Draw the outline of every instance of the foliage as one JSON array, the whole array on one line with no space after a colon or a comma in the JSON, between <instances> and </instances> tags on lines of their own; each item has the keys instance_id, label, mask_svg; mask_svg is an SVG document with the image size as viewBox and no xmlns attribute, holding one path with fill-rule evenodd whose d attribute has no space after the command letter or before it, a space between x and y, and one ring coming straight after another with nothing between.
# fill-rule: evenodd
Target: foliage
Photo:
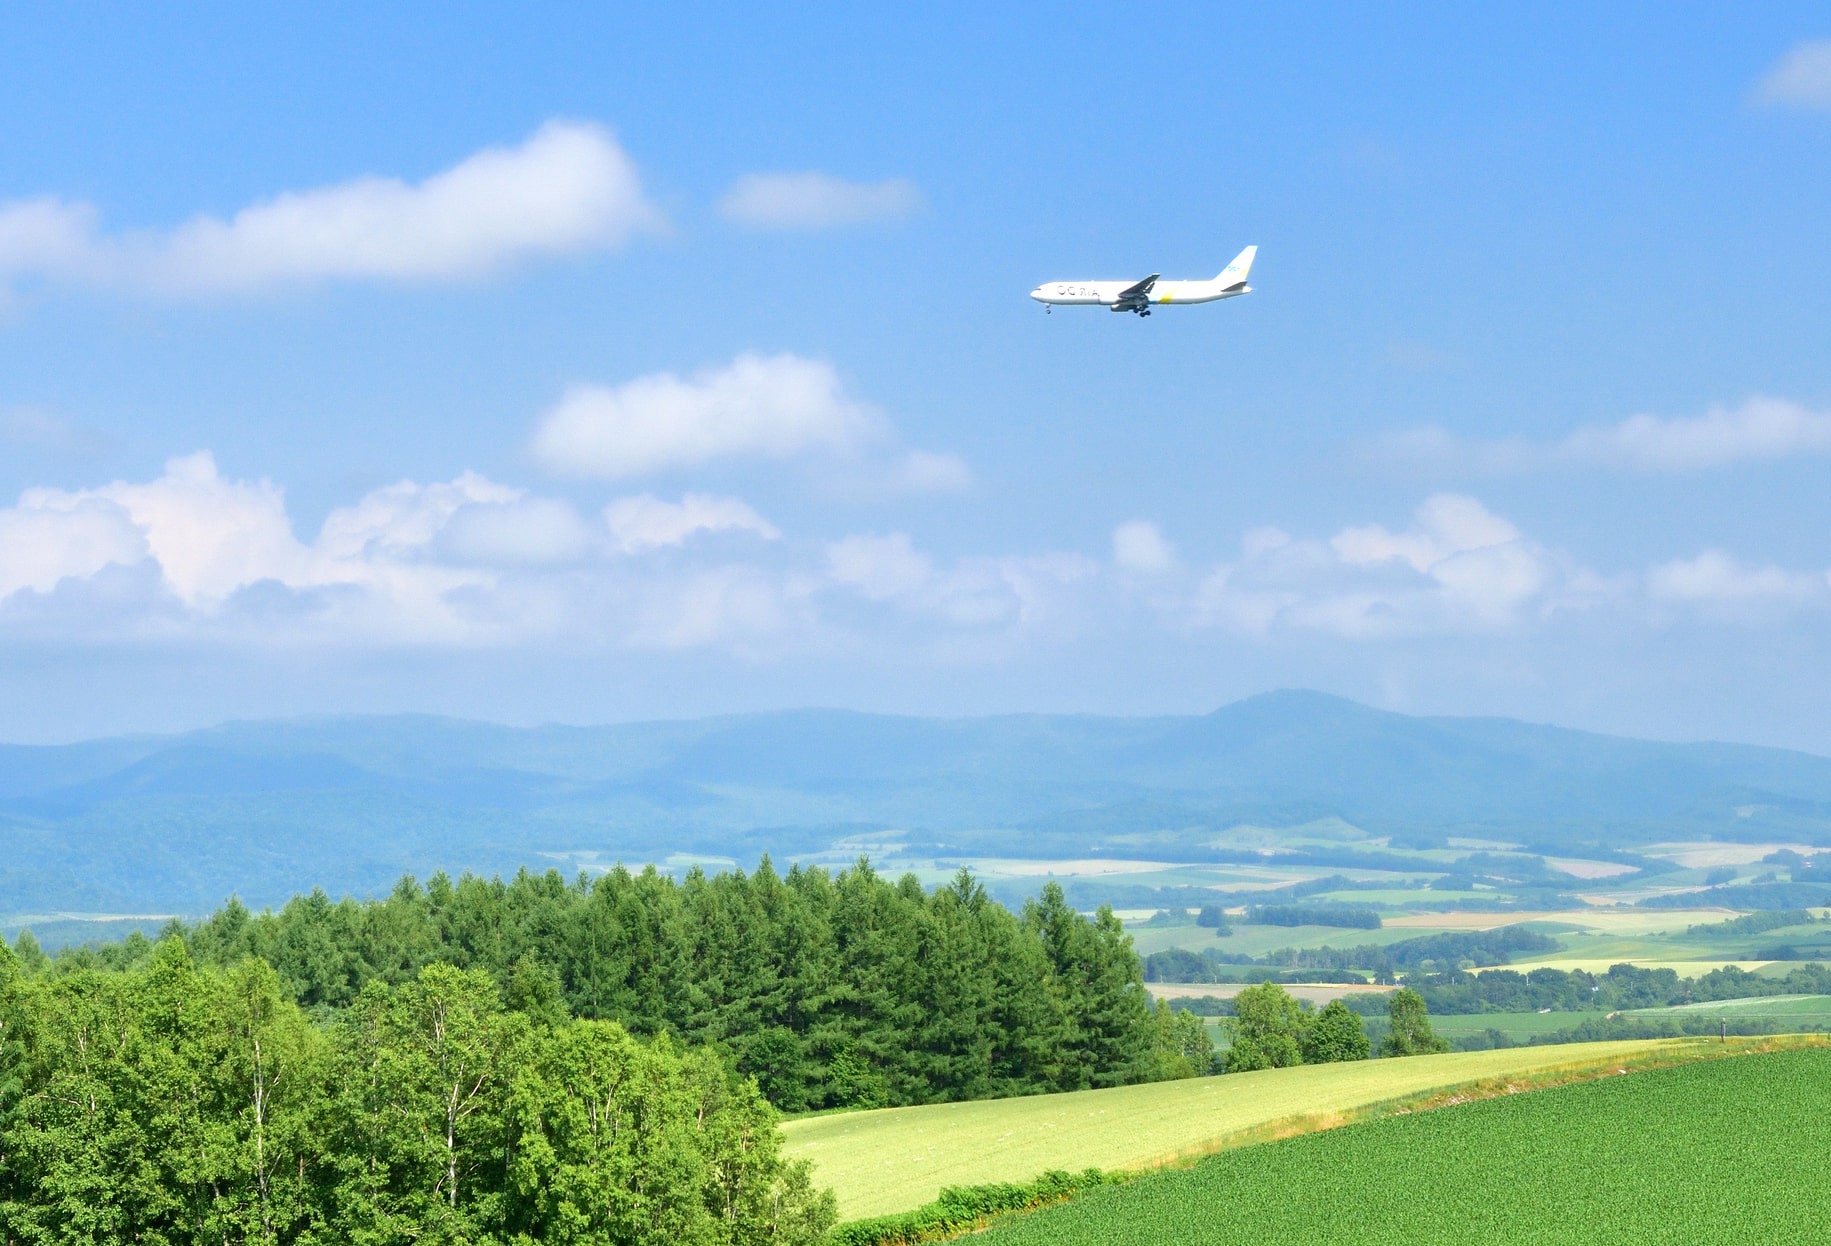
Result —
<instances>
[{"instance_id":1,"label":"foliage","mask_svg":"<svg viewBox=\"0 0 1831 1246\"><path fill-rule=\"evenodd\" d=\"M1803 908L1831 906L1831 883L1798 881L1784 883L1773 881L1758 879L1751 883L1710 887L1702 891L1678 892L1653 896L1638 902L1638 908L1690 908L1708 905L1744 910L1795 910Z\"/></svg>"},{"instance_id":2,"label":"foliage","mask_svg":"<svg viewBox=\"0 0 1831 1246\"><path fill-rule=\"evenodd\" d=\"M1275 978L1279 970L1300 972L1286 981L1323 982L1363 982L1368 972L1378 980L1391 981L1396 974L1408 971L1439 971L1506 964L1514 953L1559 951L1557 940L1519 924L1478 932L1427 935L1383 945L1278 949L1258 958L1211 948L1197 952L1176 947L1152 954L1144 960L1145 981L1208 982L1260 981Z\"/></svg>"},{"instance_id":3,"label":"foliage","mask_svg":"<svg viewBox=\"0 0 1831 1246\"><path fill-rule=\"evenodd\" d=\"M1282 905L1254 905L1248 907L1246 919L1249 923L1282 926L1325 926L1358 929L1380 929L1382 924L1379 914L1374 909L1334 904Z\"/></svg>"},{"instance_id":4,"label":"foliage","mask_svg":"<svg viewBox=\"0 0 1831 1246\"><path fill-rule=\"evenodd\" d=\"M1234 999L1235 1016L1231 1024L1233 1039L1227 1055L1226 1069L1229 1073L1286 1067L1302 1063L1300 1040L1307 1024L1307 1018L1300 1004L1277 984L1268 982L1242 990Z\"/></svg>"},{"instance_id":5,"label":"foliage","mask_svg":"<svg viewBox=\"0 0 1831 1246\"><path fill-rule=\"evenodd\" d=\"M1018 915L993 902L966 870L931 895L911 875L889 881L863 861L837 873L797 867L779 876L766 859L754 873L689 874L679 883L651 868L635 876L619 868L592 880L522 873L510 881L434 875L424 887L407 878L378 901L333 900L318 890L258 916L233 899L206 921L172 925L199 964L226 968L254 955L276 967L285 996L308 1008L353 1009L371 983L404 987L435 962L483 972L512 1007L536 1018L613 1020L642 1037L669 1034L687 1046L715 1048L784 1111L894 1105L1116 1085L1159 1075L1158 1034L1131 941L1109 909L1088 920L1073 910L1053 883ZM58 957L54 973L129 967L145 961L152 945L136 935L120 943L69 950Z\"/></svg>"},{"instance_id":6,"label":"foliage","mask_svg":"<svg viewBox=\"0 0 1831 1246\"><path fill-rule=\"evenodd\" d=\"M1791 926L1809 924L1817 920L1812 912L1805 909L1754 912L1720 922L1691 925L1686 928L1687 935L1700 936L1731 936L1759 934Z\"/></svg>"},{"instance_id":7,"label":"foliage","mask_svg":"<svg viewBox=\"0 0 1831 1246\"><path fill-rule=\"evenodd\" d=\"M1401 988L1388 998L1389 1031L1380 1046L1381 1057L1408 1056L1448 1051L1451 1045L1433 1032L1428 1019L1428 1009L1423 997L1408 988Z\"/></svg>"},{"instance_id":8,"label":"foliage","mask_svg":"<svg viewBox=\"0 0 1831 1246\"><path fill-rule=\"evenodd\" d=\"M1154 1009L1157 1034L1158 1079L1205 1076L1216 1071L1214 1044L1207 1026L1195 1012L1173 1008L1169 1002L1158 1000Z\"/></svg>"},{"instance_id":9,"label":"foliage","mask_svg":"<svg viewBox=\"0 0 1831 1246\"><path fill-rule=\"evenodd\" d=\"M224 970L198 969L180 939L166 938L133 970L23 978L13 955L0 960L0 1239L10 1243L120 1242L209 1243L598 1242L813 1245L834 1220L832 1195L813 1192L805 1165L784 1160L774 1112L748 1080L734 1078L714 1052L678 1050L665 1038L644 1045L613 1022L559 1020L551 1025L505 1009L489 974L432 964L401 986L371 980L346 1014L316 1024L282 992L278 975L257 958Z\"/></svg>"},{"instance_id":10,"label":"foliage","mask_svg":"<svg viewBox=\"0 0 1831 1246\"><path fill-rule=\"evenodd\" d=\"M1299 1046L1304 1064L1314 1064L1367 1059L1371 1052L1371 1044L1360 1016L1348 1008L1338 999L1324 1006L1304 1028L1299 1037Z\"/></svg>"},{"instance_id":11,"label":"foliage","mask_svg":"<svg viewBox=\"0 0 1831 1246\"><path fill-rule=\"evenodd\" d=\"M975 1241L987 1246L1195 1246L1236 1242L1267 1246L1312 1246L1319 1238L1391 1246L1428 1242L1530 1242L1544 1246L1586 1246L1590 1243L1806 1242L1823 1237L1822 1123L1831 1112L1831 1052L1818 1049L1710 1061L1397 1116L1222 1153L1191 1168L1148 1175L1000 1225ZM1445 1180L1475 1168L1479 1180Z\"/></svg>"},{"instance_id":12,"label":"foliage","mask_svg":"<svg viewBox=\"0 0 1831 1246\"><path fill-rule=\"evenodd\" d=\"M1597 1013L1779 995L1831 994L1831 969L1820 963L1799 964L1783 976L1769 976L1726 965L1693 979L1681 979L1672 968L1647 969L1623 963L1612 966L1605 975L1542 966L1525 973L1498 968L1475 974L1458 971L1407 975L1405 984L1423 998L1432 1014L1457 1015L1491 1012L1576 1011ZM1371 993L1346 997L1347 1006L1365 1015L1384 1014L1389 997Z\"/></svg>"},{"instance_id":13,"label":"foliage","mask_svg":"<svg viewBox=\"0 0 1831 1246\"><path fill-rule=\"evenodd\" d=\"M1201 906L1196 917L1196 925L1213 929L1217 937L1226 937L1232 935L1232 927L1222 906L1210 904Z\"/></svg>"},{"instance_id":14,"label":"foliage","mask_svg":"<svg viewBox=\"0 0 1831 1246\"><path fill-rule=\"evenodd\" d=\"M1090 1168L1078 1174L1053 1169L1028 1183L1005 1183L943 1188L938 1199L912 1211L850 1222L835 1228L829 1239L831 1246L903 1246L956 1236L974 1230L996 1215L1031 1210L1059 1202L1101 1185L1117 1183L1125 1179Z\"/></svg>"}]
</instances>

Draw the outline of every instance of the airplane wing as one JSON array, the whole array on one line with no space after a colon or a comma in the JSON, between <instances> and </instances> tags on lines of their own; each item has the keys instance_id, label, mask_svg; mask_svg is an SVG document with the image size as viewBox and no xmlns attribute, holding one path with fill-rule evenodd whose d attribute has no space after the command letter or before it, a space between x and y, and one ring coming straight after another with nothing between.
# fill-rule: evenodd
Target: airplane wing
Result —
<instances>
[{"instance_id":1,"label":"airplane wing","mask_svg":"<svg viewBox=\"0 0 1831 1246\"><path fill-rule=\"evenodd\" d=\"M1161 274L1153 274L1148 277L1125 289L1117 297L1119 303L1125 303L1143 301L1159 278Z\"/></svg>"}]
</instances>

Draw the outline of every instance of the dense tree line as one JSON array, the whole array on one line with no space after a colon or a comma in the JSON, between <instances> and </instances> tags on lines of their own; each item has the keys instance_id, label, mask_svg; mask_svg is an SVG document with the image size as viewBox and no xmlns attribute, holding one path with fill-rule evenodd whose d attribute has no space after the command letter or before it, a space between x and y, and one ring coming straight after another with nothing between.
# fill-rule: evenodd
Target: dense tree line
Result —
<instances>
[{"instance_id":1,"label":"dense tree line","mask_svg":"<svg viewBox=\"0 0 1831 1246\"><path fill-rule=\"evenodd\" d=\"M798 867L779 875L766 860L754 873L689 874L679 882L651 868L637 875L618 869L591 880L522 873L511 881L435 875L424 887L407 878L382 900L334 902L319 891L257 916L234 900L207 920L170 926L199 965L228 968L256 956L274 968L284 996L311 1010L353 1008L370 982L402 987L434 963L487 972L509 1007L530 1014L617 1022L637 1036L669 1035L690 1047L712 1047L784 1110L903 1104L1106 1086L1203 1071L1176 1017L1149 1004L1129 937L1109 910L1088 920L1071 909L1055 885L1016 915L991 900L966 871L930 894L910 875L892 883L862 862L837 873ZM152 946L132 938L123 943L65 954L49 972L132 964Z\"/></svg>"},{"instance_id":2,"label":"dense tree line","mask_svg":"<svg viewBox=\"0 0 1831 1246\"><path fill-rule=\"evenodd\" d=\"M1307 970L1306 981L1329 981L1325 974L1351 975L1356 971L1372 972L1378 981L1391 982L1399 972L1506 964L1517 952L1551 952L1560 947L1554 938L1520 926L1508 926L1489 931L1427 935L1383 945L1371 944L1340 948L1279 949L1258 957L1211 948L1201 950L1171 949L1148 956L1144 963L1145 981L1217 982L1240 981L1238 965Z\"/></svg>"},{"instance_id":3,"label":"dense tree line","mask_svg":"<svg viewBox=\"0 0 1831 1246\"><path fill-rule=\"evenodd\" d=\"M834 1221L832 1196L811 1190L805 1168L782 1161L774 1109L713 1051L682 1049L665 1037L641 1043L616 1023L505 1009L498 984L485 972L432 964L397 984L372 977L337 1014L313 1019L289 997L271 966L251 957L223 970L197 968L181 939L164 939L124 973L91 968L33 976L0 944L0 1240L9 1243L430 1243L664 1243L813 1246Z\"/></svg>"},{"instance_id":4,"label":"dense tree line","mask_svg":"<svg viewBox=\"0 0 1831 1246\"><path fill-rule=\"evenodd\" d=\"M1492 1012L1581 1011L1606 1013L1626 1010L1788 994L1831 994L1831 968L1812 962L1793 969L1785 976L1764 976L1729 965L1693 978L1681 978L1670 968L1648 969L1620 963L1601 974L1544 967L1525 972L1493 968L1477 974L1458 971L1407 975L1404 982L1426 1000L1432 1012L1449 1016ZM1350 1005L1369 1015L1384 1010L1385 996L1371 993L1349 998Z\"/></svg>"}]
</instances>

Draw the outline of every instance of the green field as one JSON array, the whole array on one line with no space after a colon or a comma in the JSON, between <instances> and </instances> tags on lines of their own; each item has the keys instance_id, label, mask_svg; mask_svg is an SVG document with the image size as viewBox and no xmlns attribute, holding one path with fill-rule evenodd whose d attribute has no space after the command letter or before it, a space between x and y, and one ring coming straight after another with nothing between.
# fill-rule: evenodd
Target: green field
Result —
<instances>
[{"instance_id":1,"label":"green field","mask_svg":"<svg viewBox=\"0 0 1831 1246\"><path fill-rule=\"evenodd\" d=\"M791 1120L784 1126L789 1156L813 1161L815 1183L834 1188L843 1220L907 1210L933 1200L943 1186L1030 1180L1048 1169L1135 1169L1203 1153L1307 1117L1335 1121L1376 1104L1487 1080L1545 1077L1560 1071L1619 1067L1623 1063L1716 1054L1714 1042L1690 1039L1547 1046L1309 1066L1063 1094L846 1113Z\"/></svg>"},{"instance_id":2,"label":"green field","mask_svg":"<svg viewBox=\"0 0 1831 1246\"><path fill-rule=\"evenodd\" d=\"M1831 1123L1831 1051L1820 1048L1696 1063L1385 1119L1219 1154L1185 1170L1156 1174L1004 1223L974 1240L989 1246L1214 1246L1313 1246L1318 1242L1391 1243L1684 1244L1825 1242L1831 1235L1822 1161Z\"/></svg>"},{"instance_id":3,"label":"green field","mask_svg":"<svg viewBox=\"0 0 1831 1246\"><path fill-rule=\"evenodd\" d=\"M1734 1020L1763 1020L1786 1021L1804 1025L1812 1024L1831 1025L1831 995L1789 995L1727 1000L1629 1011L1626 1015L1641 1017L1698 1016L1715 1017L1719 1016ZM1433 1017L1433 1023L1441 1030L1440 1019Z\"/></svg>"},{"instance_id":4,"label":"green field","mask_svg":"<svg viewBox=\"0 0 1831 1246\"><path fill-rule=\"evenodd\" d=\"M1604 1014L1597 1012L1554 1011L1546 1013L1520 1012L1432 1015L1429 1022L1438 1034L1452 1039L1466 1035L1482 1033L1489 1029L1497 1030L1518 1041L1576 1026L1589 1019L1600 1019Z\"/></svg>"}]
</instances>

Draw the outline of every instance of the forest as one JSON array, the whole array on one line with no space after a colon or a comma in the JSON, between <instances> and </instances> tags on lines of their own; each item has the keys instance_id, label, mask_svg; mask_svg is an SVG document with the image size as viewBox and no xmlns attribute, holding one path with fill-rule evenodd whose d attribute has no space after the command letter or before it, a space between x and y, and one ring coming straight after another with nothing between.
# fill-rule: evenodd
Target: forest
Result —
<instances>
[{"instance_id":1,"label":"forest","mask_svg":"<svg viewBox=\"0 0 1831 1246\"><path fill-rule=\"evenodd\" d=\"M755 872L668 874L614 870L592 879L522 873L510 880L434 875L424 886L405 878L382 899L332 901L320 890L258 915L233 900L204 920L167 926L199 967L231 968L253 956L273 967L284 996L320 1016L351 1007L371 981L402 987L434 963L483 971L497 984L505 1007L530 1014L616 1022L640 1038L666 1034L685 1046L712 1048L784 1111L896 1105L1115 1085L1205 1071L1191 1024L1149 1004L1129 938L1109 911L1083 918L1053 885L1017 915L995 903L965 870L931 894L911 875L892 882L862 861L837 873L796 867L781 875L765 859ZM128 968L149 956L153 941L132 937L120 943L72 949L51 962L26 945L24 960L52 973Z\"/></svg>"},{"instance_id":2,"label":"forest","mask_svg":"<svg viewBox=\"0 0 1831 1246\"><path fill-rule=\"evenodd\" d=\"M914 1103L1114 1085L1211 1071L1213 1046L1198 1018L1148 1003L1132 944L1110 911L1083 918L1052 887L1017 915L990 900L966 872L930 894L912 876L890 882L863 862L837 873L799 867L779 876L766 861L757 871L672 878L652 870L568 881L557 874L403 880L385 899L332 901L319 891L258 915L233 901L205 920L48 957L26 936L0 952L0 1240L10 1242L556 1242L813 1243L832 1225L833 1201L779 1155L779 1111Z\"/></svg>"},{"instance_id":3,"label":"forest","mask_svg":"<svg viewBox=\"0 0 1831 1246\"><path fill-rule=\"evenodd\" d=\"M833 1222L832 1196L812 1190L805 1167L781 1159L775 1112L748 1080L733 1075L714 1052L634 1040L619 1024L508 1010L488 973L433 964L399 986L372 979L331 1025L315 1021L285 994L272 967L253 957L220 972L197 968L180 939L163 939L129 970L27 975L18 955L0 944L0 1239L8 1243L406 1243L618 1242L811 1246Z\"/></svg>"}]
</instances>

